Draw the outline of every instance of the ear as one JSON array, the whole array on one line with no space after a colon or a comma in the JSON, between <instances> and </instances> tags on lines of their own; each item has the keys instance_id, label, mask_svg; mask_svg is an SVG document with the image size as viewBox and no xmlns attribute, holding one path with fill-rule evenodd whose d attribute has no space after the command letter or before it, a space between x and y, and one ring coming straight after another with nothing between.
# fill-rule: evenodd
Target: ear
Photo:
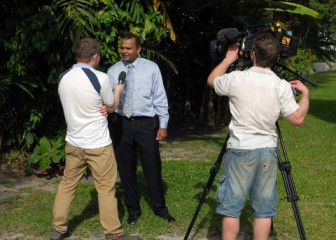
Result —
<instances>
[{"instance_id":1,"label":"ear","mask_svg":"<svg viewBox=\"0 0 336 240\"><path fill-rule=\"evenodd\" d=\"M255 64L256 59L256 55L255 51L251 50L250 54L250 58L253 64Z\"/></svg>"},{"instance_id":2,"label":"ear","mask_svg":"<svg viewBox=\"0 0 336 240\"><path fill-rule=\"evenodd\" d=\"M98 65L100 61L100 55L97 53L93 55L90 62L94 65L94 67Z\"/></svg>"},{"instance_id":3,"label":"ear","mask_svg":"<svg viewBox=\"0 0 336 240\"><path fill-rule=\"evenodd\" d=\"M92 58L95 60L98 58L98 53L95 53Z\"/></svg>"},{"instance_id":4,"label":"ear","mask_svg":"<svg viewBox=\"0 0 336 240\"><path fill-rule=\"evenodd\" d=\"M252 50L251 49L250 56L251 59L255 57L255 52L256 51Z\"/></svg>"},{"instance_id":5,"label":"ear","mask_svg":"<svg viewBox=\"0 0 336 240\"><path fill-rule=\"evenodd\" d=\"M137 50L138 55L142 49L143 48L139 47L138 46Z\"/></svg>"}]
</instances>

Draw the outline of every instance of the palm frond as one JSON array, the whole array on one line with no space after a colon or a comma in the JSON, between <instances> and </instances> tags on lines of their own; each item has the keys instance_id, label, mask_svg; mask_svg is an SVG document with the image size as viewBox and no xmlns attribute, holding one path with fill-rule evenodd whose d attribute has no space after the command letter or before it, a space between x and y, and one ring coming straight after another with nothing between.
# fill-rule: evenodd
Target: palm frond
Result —
<instances>
[{"instance_id":1,"label":"palm frond","mask_svg":"<svg viewBox=\"0 0 336 240\"><path fill-rule=\"evenodd\" d=\"M161 11L164 18L164 25L168 30L170 34L170 39L175 42L176 40L176 36L173 25L170 19L169 15L167 11L167 9L163 1L159 0L153 0L153 5L154 11L156 11L160 10Z\"/></svg>"},{"instance_id":2,"label":"palm frond","mask_svg":"<svg viewBox=\"0 0 336 240\"><path fill-rule=\"evenodd\" d=\"M322 19L323 17L323 15L309 8L305 7L305 6L290 2L276 1L270 1L269 4L270 7L265 8L265 10L271 10L281 12L287 12L294 13L302 15L307 15L317 19Z\"/></svg>"},{"instance_id":3,"label":"palm frond","mask_svg":"<svg viewBox=\"0 0 336 240\"><path fill-rule=\"evenodd\" d=\"M100 28L99 22L96 13L94 6L94 1L80 0L53 0L52 5L53 3L54 7L60 11L60 13L56 19L59 34L66 36L69 36L73 43L73 47L76 46L80 38L90 36L95 36L96 28Z\"/></svg>"},{"instance_id":4,"label":"palm frond","mask_svg":"<svg viewBox=\"0 0 336 240\"><path fill-rule=\"evenodd\" d=\"M163 61L162 62L168 66L175 74L178 74L178 70L176 65L166 57L162 54L154 50L148 49L144 49L148 58L150 59L154 57L155 57L159 59Z\"/></svg>"}]
</instances>

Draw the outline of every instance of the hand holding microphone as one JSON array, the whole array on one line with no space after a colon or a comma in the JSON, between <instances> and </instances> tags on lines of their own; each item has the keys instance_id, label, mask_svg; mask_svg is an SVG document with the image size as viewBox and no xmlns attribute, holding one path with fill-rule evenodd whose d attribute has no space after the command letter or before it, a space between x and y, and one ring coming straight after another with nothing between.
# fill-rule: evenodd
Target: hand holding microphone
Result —
<instances>
[{"instance_id":1,"label":"hand holding microphone","mask_svg":"<svg viewBox=\"0 0 336 240\"><path fill-rule=\"evenodd\" d=\"M120 94L124 91L125 85L126 73L127 72L124 71L120 72L120 73L118 77L118 84L115 85L114 95L119 99Z\"/></svg>"},{"instance_id":2,"label":"hand holding microphone","mask_svg":"<svg viewBox=\"0 0 336 240\"><path fill-rule=\"evenodd\" d=\"M118 85L123 84L124 84L126 77L126 72L125 71L121 71L118 78Z\"/></svg>"}]
</instances>

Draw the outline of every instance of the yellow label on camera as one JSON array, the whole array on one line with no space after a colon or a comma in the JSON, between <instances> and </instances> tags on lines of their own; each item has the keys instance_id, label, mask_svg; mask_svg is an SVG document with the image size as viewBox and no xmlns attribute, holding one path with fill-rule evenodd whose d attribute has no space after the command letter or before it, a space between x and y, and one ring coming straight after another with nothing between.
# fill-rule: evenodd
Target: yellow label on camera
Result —
<instances>
[{"instance_id":1,"label":"yellow label on camera","mask_svg":"<svg viewBox=\"0 0 336 240\"><path fill-rule=\"evenodd\" d=\"M282 39L281 44L287 46L291 45L290 44L291 39L288 37L283 36Z\"/></svg>"}]
</instances>

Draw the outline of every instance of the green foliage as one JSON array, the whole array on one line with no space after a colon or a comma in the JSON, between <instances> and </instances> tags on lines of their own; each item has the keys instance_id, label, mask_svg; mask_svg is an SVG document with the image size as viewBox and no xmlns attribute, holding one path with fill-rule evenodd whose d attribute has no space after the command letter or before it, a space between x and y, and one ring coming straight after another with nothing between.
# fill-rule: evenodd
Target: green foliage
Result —
<instances>
[{"instance_id":1,"label":"green foliage","mask_svg":"<svg viewBox=\"0 0 336 240\"><path fill-rule=\"evenodd\" d=\"M323 21L316 21L312 22L310 27L312 31L317 30L312 33L313 37L308 39L310 42L315 43L316 49L320 50L319 51L319 55L326 61L331 61L335 62L336 54L335 44L336 40L336 6L334 0L327 0L322 2L315 0L309 0L309 6L314 9L315 9L324 15Z\"/></svg>"},{"instance_id":2,"label":"green foliage","mask_svg":"<svg viewBox=\"0 0 336 240\"><path fill-rule=\"evenodd\" d=\"M318 60L316 54L310 49L304 49L298 48L297 53L296 55L282 61L282 63L294 71L298 73L303 76L306 76L310 75L314 73L314 63ZM288 80L292 80L297 76L294 76L290 73L284 70L279 70L280 73L282 77Z\"/></svg>"},{"instance_id":3,"label":"green foliage","mask_svg":"<svg viewBox=\"0 0 336 240\"><path fill-rule=\"evenodd\" d=\"M17 102L13 101L13 96L19 96L24 98L29 97L32 99L34 98L33 93L33 89L38 87L36 83L29 81L26 79L20 79L19 77L15 77L10 73L6 71L3 67L0 71L0 96L1 94L0 103L0 125L2 128L0 131L0 136L5 133L10 133L11 139L6 139L4 146L12 141L17 143L22 136L17 136L14 132L13 126L15 126L14 121L12 121L13 117L17 117L16 116L20 110L16 107Z\"/></svg>"},{"instance_id":4,"label":"green foliage","mask_svg":"<svg viewBox=\"0 0 336 240\"><path fill-rule=\"evenodd\" d=\"M279 121L287 152L291 165L291 172L299 198L297 202L305 231L308 239L331 240L336 238L336 231L334 222L336 214L335 192L336 170L335 152L336 146L336 111L335 104L336 72L328 72L314 75L313 79L319 83L319 87L311 89L310 111L302 127L294 127L283 118ZM119 183L116 187L117 191L116 195L119 205L119 216L123 227L128 233L140 235L141 239L182 239L201 199L205 185L210 176L210 170L217 157L225 138L225 132L219 132L199 134L191 130L187 132L179 132L178 139L170 137L166 143L162 145L162 170L165 189L166 202L170 212L178 220L174 223L168 223L154 215L150 203L146 181L140 166L138 174L139 197L142 210L142 214L137 224L133 226L127 225L127 210L122 200L123 196L123 191ZM52 213L51 209L55 196L54 192L33 191L26 189L30 194L0 205L1 210L0 219L0 232L6 237L16 236L19 231L23 236L28 235L32 239L47 239L49 236ZM100 225L97 195L93 184L80 183L68 216L69 228L74 230L71 238L82 239L103 238L103 231ZM215 213L216 204L215 193L218 179L223 169L222 165L217 175L200 211L191 234L195 239L220 239L221 216ZM278 208L277 215L273 220L274 228L269 239L299 239L297 228L291 203L287 201L282 177L278 170ZM243 212L241 220L241 230L245 239L252 239L252 209L247 206Z\"/></svg>"},{"instance_id":5,"label":"green foliage","mask_svg":"<svg viewBox=\"0 0 336 240\"><path fill-rule=\"evenodd\" d=\"M69 68L74 62L74 48L81 37L97 37L102 43L102 62L101 70L105 71L114 62L119 61L118 48L118 42L121 35L128 31L139 33L149 46L156 46L166 35L163 25L162 16L159 12L154 12L149 3L143 4L138 1L104 1L90 0L70 1L60 0L27 2L22 0L3 3L1 11L2 28L0 30L0 52L2 57L0 61L0 93L2 97L0 101L0 122L2 127L1 132L3 146L21 148L29 150L36 144L36 140L44 136L52 139L58 129L64 127L64 120L60 103L57 94L57 83L59 74Z\"/></svg>"},{"instance_id":6,"label":"green foliage","mask_svg":"<svg viewBox=\"0 0 336 240\"><path fill-rule=\"evenodd\" d=\"M58 129L64 128L64 120L57 93L57 82L59 74L70 67L75 62L73 49L79 38L88 36L95 37L102 43L102 57L100 69L104 71L120 59L118 52L121 36L126 32L133 32L140 35L144 43L143 55L157 61L160 65L166 85L172 114L200 119L199 112L206 116L222 116L206 110L210 104L205 81L214 63L209 60L208 45L219 29L231 27L233 16L242 15L262 16L278 20L277 12L266 12L265 7L272 7L269 2L279 5L277 1L193 0L166 2L166 14L154 11L151 0L138 1L134 0L90 0L68 1L62 0L30 1L19 0L15 1L6 1L1 5L0 14L2 25L0 29L0 118L2 142L4 147L31 150L42 136L53 139ZM285 12L278 14L287 22L292 22L294 27L293 32L302 38L302 49L310 49L320 56L326 51L333 55L331 44L335 42L335 6L332 0L323 1L309 0L309 7L324 15L324 19L312 21L311 17ZM164 26L163 16L167 17L168 13L177 36L176 44L167 39L168 33ZM170 74L171 68L179 76ZM299 8L300 11L308 9ZM222 105L216 109L222 109ZM172 121L178 118L172 117Z\"/></svg>"},{"instance_id":7,"label":"green foliage","mask_svg":"<svg viewBox=\"0 0 336 240\"><path fill-rule=\"evenodd\" d=\"M267 1L268 3L272 8L269 7L264 9L269 10L270 10L282 12L286 12L293 13L310 16L314 18L321 19L323 18L323 15L309 8L305 7L305 6L290 2L278 1Z\"/></svg>"},{"instance_id":8,"label":"green foliage","mask_svg":"<svg viewBox=\"0 0 336 240\"><path fill-rule=\"evenodd\" d=\"M64 160L65 154L64 150L65 144L65 134L63 133L61 134L60 134L54 139L49 140L48 138L44 137L43 137L39 140L39 144L35 147L33 153L28 157L27 162L32 165L38 164L40 169L46 170L51 164L59 164L63 162Z\"/></svg>"},{"instance_id":9,"label":"green foliage","mask_svg":"<svg viewBox=\"0 0 336 240\"><path fill-rule=\"evenodd\" d=\"M57 24L58 33L63 35L64 34L68 36L73 44L72 50L74 51L77 44L80 38L84 37L95 36L95 30L100 28L100 26L95 12L98 1L96 0L59 0L54 0L52 4L53 8L60 13L55 20Z\"/></svg>"},{"instance_id":10,"label":"green foliage","mask_svg":"<svg viewBox=\"0 0 336 240\"><path fill-rule=\"evenodd\" d=\"M39 109L39 113L43 115L47 115L48 111L56 101L47 101L50 99L44 99L45 96L52 96L53 85L49 85L50 69L50 63L58 64L58 54L49 50L57 48L55 42L58 36L55 31L56 29L53 23L54 12L50 6L44 5L28 4L22 1L18 2L6 2L9 16L3 20L3 28L1 28L1 34L0 43L2 54L0 76L1 94L4 100L1 104L0 109L0 119L7 124L1 129L5 147L25 148L30 147L37 132L43 129L42 121L38 122L39 126L31 127L30 112L34 109ZM48 117L43 118L48 121ZM54 45L56 48L50 48Z\"/></svg>"},{"instance_id":11,"label":"green foliage","mask_svg":"<svg viewBox=\"0 0 336 240\"><path fill-rule=\"evenodd\" d=\"M112 64L120 60L119 52L120 40L121 36L128 32L131 32L139 35L143 42L144 49L142 54L148 57L151 56L147 53L146 48L155 53L155 48L163 39L167 37L168 32L163 26L163 18L161 12L155 12L150 5L143 4L139 1L135 0L120 1L119 5L116 1L102 1L103 5L97 15L102 30L96 32L96 35L102 46L102 65L108 67Z\"/></svg>"}]
</instances>

